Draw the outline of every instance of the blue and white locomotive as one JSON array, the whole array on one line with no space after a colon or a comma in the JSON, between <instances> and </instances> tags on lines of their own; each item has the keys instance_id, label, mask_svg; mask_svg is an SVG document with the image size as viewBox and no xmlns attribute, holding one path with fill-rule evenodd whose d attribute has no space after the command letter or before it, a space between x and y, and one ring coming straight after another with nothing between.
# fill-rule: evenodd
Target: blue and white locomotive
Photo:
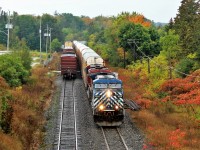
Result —
<instances>
[{"instance_id":1,"label":"blue and white locomotive","mask_svg":"<svg viewBox=\"0 0 200 150\"><path fill-rule=\"evenodd\" d=\"M92 102L93 114L95 123L96 123L101 126L118 126L122 124L124 117L124 103L123 96L122 81L115 78L115 76L111 75L97 75L96 79L93 82L93 93Z\"/></svg>"}]
</instances>

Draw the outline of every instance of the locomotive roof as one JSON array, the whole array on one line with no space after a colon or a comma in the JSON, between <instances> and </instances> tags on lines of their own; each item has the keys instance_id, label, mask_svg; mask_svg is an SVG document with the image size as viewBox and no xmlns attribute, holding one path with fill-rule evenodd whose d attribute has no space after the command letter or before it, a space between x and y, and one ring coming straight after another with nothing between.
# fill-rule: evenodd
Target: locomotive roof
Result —
<instances>
[{"instance_id":1,"label":"locomotive roof","mask_svg":"<svg viewBox=\"0 0 200 150\"><path fill-rule=\"evenodd\" d=\"M113 84L122 84L122 81L118 79L117 79L112 75L97 75L95 80L92 82L95 84L99 84L97 83L101 84L99 83Z\"/></svg>"}]
</instances>

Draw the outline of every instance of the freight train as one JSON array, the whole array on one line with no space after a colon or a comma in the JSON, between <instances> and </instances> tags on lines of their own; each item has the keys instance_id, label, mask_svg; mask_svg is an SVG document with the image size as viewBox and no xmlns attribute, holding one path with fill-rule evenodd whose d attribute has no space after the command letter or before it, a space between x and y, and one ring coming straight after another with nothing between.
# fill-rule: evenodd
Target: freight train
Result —
<instances>
[{"instance_id":1,"label":"freight train","mask_svg":"<svg viewBox=\"0 0 200 150\"><path fill-rule=\"evenodd\" d=\"M63 49L62 53L60 57L61 70L61 74L63 77L63 79L70 78L68 79L76 78L77 74L77 69L78 65L77 58L75 51L72 46L72 41L70 45L70 42L65 42L65 47Z\"/></svg>"},{"instance_id":2,"label":"freight train","mask_svg":"<svg viewBox=\"0 0 200 150\"><path fill-rule=\"evenodd\" d=\"M113 72L107 68L105 66L104 61L95 51L83 44L77 41L73 41L73 48L75 49L78 59L85 88L87 90L87 94L92 106L94 121L97 125L102 126L118 126L122 124L124 119L124 113L125 115L124 107L123 92L122 81L118 79L117 74L118 73Z\"/></svg>"}]
</instances>

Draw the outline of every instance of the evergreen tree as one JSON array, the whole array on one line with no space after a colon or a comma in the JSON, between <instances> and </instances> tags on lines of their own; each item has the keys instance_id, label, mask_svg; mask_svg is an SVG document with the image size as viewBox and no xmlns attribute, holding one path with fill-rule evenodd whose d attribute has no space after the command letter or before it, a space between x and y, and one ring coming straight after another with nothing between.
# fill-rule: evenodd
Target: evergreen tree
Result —
<instances>
[{"instance_id":1,"label":"evergreen tree","mask_svg":"<svg viewBox=\"0 0 200 150\"><path fill-rule=\"evenodd\" d=\"M7 32L5 26L5 25L7 21L7 15L5 11L1 10L0 11L0 45L1 43L4 44L6 47L7 37L7 35L3 32Z\"/></svg>"},{"instance_id":2,"label":"evergreen tree","mask_svg":"<svg viewBox=\"0 0 200 150\"><path fill-rule=\"evenodd\" d=\"M174 20L171 18L168 24L168 25L165 26L165 31L168 32L168 31L173 29L174 27Z\"/></svg>"},{"instance_id":3,"label":"evergreen tree","mask_svg":"<svg viewBox=\"0 0 200 150\"><path fill-rule=\"evenodd\" d=\"M196 33L198 33L200 29L199 19L199 12L198 14L199 8L199 0L198 1L194 0L183 0L179 9L178 12L177 17L176 15L175 20L174 27L177 33L179 34L181 42L181 46L183 51L183 56L187 56L188 54L197 52L199 48L200 43Z\"/></svg>"}]
</instances>

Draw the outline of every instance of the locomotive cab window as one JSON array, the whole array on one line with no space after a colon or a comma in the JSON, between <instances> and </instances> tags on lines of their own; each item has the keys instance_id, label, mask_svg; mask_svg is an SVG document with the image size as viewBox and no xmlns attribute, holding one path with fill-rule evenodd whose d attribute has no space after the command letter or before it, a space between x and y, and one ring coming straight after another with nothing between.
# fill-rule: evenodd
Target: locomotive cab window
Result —
<instances>
[{"instance_id":1,"label":"locomotive cab window","mask_svg":"<svg viewBox=\"0 0 200 150\"><path fill-rule=\"evenodd\" d=\"M107 88L109 86L106 84L96 84L95 83L94 88L101 88L99 89L103 88Z\"/></svg>"},{"instance_id":2,"label":"locomotive cab window","mask_svg":"<svg viewBox=\"0 0 200 150\"><path fill-rule=\"evenodd\" d=\"M122 85L120 84L109 84L109 88L122 88Z\"/></svg>"}]
</instances>

